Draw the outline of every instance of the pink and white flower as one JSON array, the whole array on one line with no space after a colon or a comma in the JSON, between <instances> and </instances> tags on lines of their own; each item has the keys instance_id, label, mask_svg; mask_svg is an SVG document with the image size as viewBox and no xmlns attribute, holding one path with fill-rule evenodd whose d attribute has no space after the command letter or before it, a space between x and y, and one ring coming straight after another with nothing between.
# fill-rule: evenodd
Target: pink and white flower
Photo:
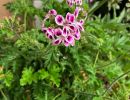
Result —
<instances>
[{"instance_id":1,"label":"pink and white flower","mask_svg":"<svg viewBox=\"0 0 130 100\"><path fill-rule=\"evenodd\" d=\"M66 0L67 4L71 7L75 4L75 0Z\"/></svg>"},{"instance_id":2,"label":"pink and white flower","mask_svg":"<svg viewBox=\"0 0 130 100\"><path fill-rule=\"evenodd\" d=\"M57 37L62 35L63 34L63 30L60 28L58 28L54 30L55 37L56 35Z\"/></svg>"},{"instance_id":3,"label":"pink and white flower","mask_svg":"<svg viewBox=\"0 0 130 100\"><path fill-rule=\"evenodd\" d=\"M43 26L42 30L45 34L47 37L48 38L51 40L53 45L57 45L64 44L66 46L71 46L69 45L74 46L75 44L75 40L79 40L81 36L80 32L83 31L84 31L83 24L84 24L84 20L81 20L77 21L77 16L78 18L79 13L81 10L81 8L77 7L76 8L73 14L68 12L69 13L67 13L65 18L61 15L57 14L57 12L53 9L48 12L48 15L51 16L51 15L55 16L55 22L57 26L57 28L51 28L53 27L46 28ZM68 0L66 1L73 3L71 4L76 3L81 3L81 0Z\"/></svg>"},{"instance_id":4,"label":"pink and white flower","mask_svg":"<svg viewBox=\"0 0 130 100\"><path fill-rule=\"evenodd\" d=\"M64 21L64 17L62 15L58 15L55 17L55 21L57 25L63 25Z\"/></svg>"},{"instance_id":5,"label":"pink and white flower","mask_svg":"<svg viewBox=\"0 0 130 100\"><path fill-rule=\"evenodd\" d=\"M49 10L48 14L56 16L57 15L57 11L54 9L50 10Z\"/></svg>"},{"instance_id":6,"label":"pink and white flower","mask_svg":"<svg viewBox=\"0 0 130 100\"><path fill-rule=\"evenodd\" d=\"M82 5L82 0L66 0L67 4L71 7L75 4L78 5Z\"/></svg>"},{"instance_id":7,"label":"pink and white flower","mask_svg":"<svg viewBox=\"0 0 130 100\"><path fill-rule=\"evenodd\" d=\"M82 0L75 0L77 6L78 5L82 5Z\"/></svg>"}]
</instances>

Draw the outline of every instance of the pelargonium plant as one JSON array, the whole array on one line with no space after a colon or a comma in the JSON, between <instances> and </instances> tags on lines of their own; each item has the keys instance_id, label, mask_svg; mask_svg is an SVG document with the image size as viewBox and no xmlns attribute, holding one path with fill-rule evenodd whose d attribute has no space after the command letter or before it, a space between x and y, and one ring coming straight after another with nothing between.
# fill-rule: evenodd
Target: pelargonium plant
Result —
<instances>
[{"instance_id":1,"label":"pelargonium plant","mask_svg":"<svg viewBox=\"0 0 130 100\"><path fill-rule=\"evenodd\" d=\"M82 19L77 20L79 19L77 19L80 11L82 11L82 7L77 6L82 4L82 0L66 0L69 6L72 7L74 4L77 5L75 9L74 13L72 13L68 12L65 17L57 13L58 12L54 9L50 10L49 11L46 15L44 21L43 19L42 30L44 34L45 32L46 37L51 40L53 45L65 44L63 45L67 46L71 46L69 45L73 46L75 45L75 41L80 39L81 35L80 32L83 31L84 31L83 24L84 24L84 20ZM55 23L56 23L55 27L46 27L45 24L46 20L50 19L51 18L54 17Z\"/></svg>"}]
</instances>

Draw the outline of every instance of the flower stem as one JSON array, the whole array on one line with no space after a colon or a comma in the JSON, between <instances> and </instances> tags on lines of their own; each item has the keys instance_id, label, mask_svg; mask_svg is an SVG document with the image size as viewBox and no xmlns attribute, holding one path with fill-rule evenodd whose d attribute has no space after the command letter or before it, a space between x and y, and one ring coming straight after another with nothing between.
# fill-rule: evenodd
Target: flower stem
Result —
<instances>
[{"instance_id":1,"label":"flower stem","mask_svg":"<svg viewBox=\"0 0 130 100\"><path fill-rule=\"evenodd\" d=\"M4 100L8 100L6 96L2 90L2 88L0 91L4 98Z\"/></svg>"},{"instance_id":2,"label":"flower stem","mask_svg":"<svg viewBox=\"0 0 130 100\"><path fill-rule=\"evenodd\" d=\"M93 67L95 67L97 61L99 56L99 51L98 51L95 59Z\"/></svg>"},{"instance_id":3,"label":"flower stem","mask_svg":"<svg viewBox=\"0 0 130 100\"><path fill-rule=\"evenodd\" d=\"M113 85L123 77L129 73L130 73L130 70L125 73L116 78L105 91L102 95L103 96L110 90Z\"/></svg>"},{"instance_id":4,"label":"flower stem","mask_svg":"<svg viewBox=\"0 0 130 100\"><path fill-rule=\"evenodd\" d=\"M27 25L27 12L25 12L24 15L24 30L26 33Z\"/></svg>"}]
</instances>

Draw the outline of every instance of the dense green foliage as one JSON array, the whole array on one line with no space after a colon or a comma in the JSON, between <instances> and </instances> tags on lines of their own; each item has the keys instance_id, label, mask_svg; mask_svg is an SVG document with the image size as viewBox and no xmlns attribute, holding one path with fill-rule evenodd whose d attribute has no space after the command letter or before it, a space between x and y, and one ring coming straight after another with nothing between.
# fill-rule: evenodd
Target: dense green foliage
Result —
<instances>
[{"instance_id":1,"label":"dense green foliage","mask_svg":"<svg viewBox=\"0 0 130 100\"><path fill-rule=\"evenodd\" d=\"M69 11L71 11L64 2L61 4L55 0L42 0L44 5L42 9L37 9L33 7L31 0L16 0L15 2L7 5L8 9L13 12L14 16L8 19L1 20L0 27L0 93L0 100L128 100L130 96L130 40L129 23L127 23L127 13L126 9L121 12L119 18L115 15L113 19L110 19L110 14L106 14L103 18L93 15L93 13L96 9L100 7L103 2L96 2L94 6L89 7L88 3L84 3L84 10L89 11L89 15L86 21L84 27L86 32L82 32L81 40L73 47L56 46L52 46L39 29L34 26L34 16L37 15L41 20L43 16L48 10L53 8L57 10L59 13L64 14ZM113 9L113 7L110 8Z\"/></svg>"}]
</instances>

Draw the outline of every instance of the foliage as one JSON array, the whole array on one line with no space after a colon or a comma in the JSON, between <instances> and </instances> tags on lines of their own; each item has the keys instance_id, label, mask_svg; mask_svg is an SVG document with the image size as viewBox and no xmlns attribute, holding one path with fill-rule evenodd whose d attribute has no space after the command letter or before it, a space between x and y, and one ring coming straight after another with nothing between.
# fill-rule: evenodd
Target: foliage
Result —
<instances>
[{"instance_id":1,"label":"foliage","mask_svg":"<svg viewBox=\"0 0 130 100\"><path fill-rule=\"evenodd\" d=\"M31 0L26 1L24 0L15 0L15 2L11 4L7 5L10 10L15 13L13 17L1 20L0 27L0 89L1 94L0 97L1 100L128 100L129 96L130 88L130 52L130 40L129 23L125 23L126 21L125 17L127 17L127 11L125 10L121 12L119 17L115 16L112 20L110 17L110 14L106 14L103 18L93 15L93 12L103 4L101 0L100 3L95 3L94 7L89 7L88 3L84 2L84 9L90 12L84 26L85 30L82 34L80 41L76 42L76 45L72 47L56 46L52 46L49 41L45 38L44 34L32 24L34 19L34 15L38 15L41 19L47 10L54 8L60 13L66 15L64 14L72 9L68 8L64 0L61 4L55 0L42 0L45 5L39 10L33 7Z\"/></svg>"}]
</instances>

